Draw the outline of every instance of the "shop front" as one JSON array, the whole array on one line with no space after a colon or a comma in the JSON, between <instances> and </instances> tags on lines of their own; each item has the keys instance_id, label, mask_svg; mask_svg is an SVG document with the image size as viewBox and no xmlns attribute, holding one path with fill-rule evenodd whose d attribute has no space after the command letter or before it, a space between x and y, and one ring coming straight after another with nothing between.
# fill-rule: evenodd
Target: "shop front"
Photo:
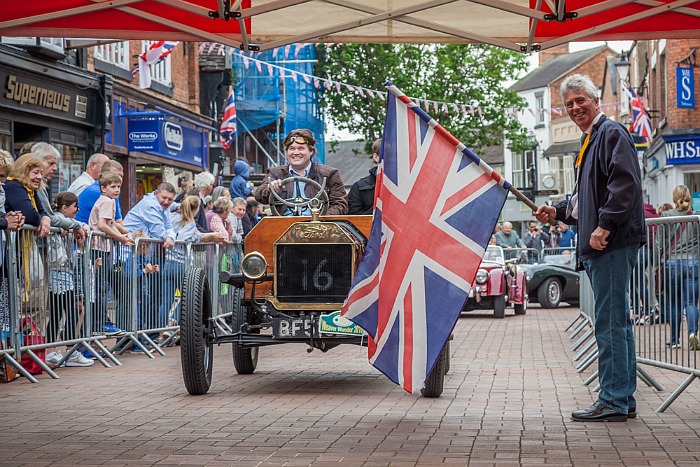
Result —
<instances>
[{"instance_id":1,"label":"shop front","mask_svg":"<svg viewBox=\"0 0 700 467\"><path fill-rule=\"evenodd\" d=\"M692 206L694 210L700 211L700 129L685 129L683 130L661 135L661 138L656 138L645 154L645 169L648 176L650 202L655 206L672 201L672 193L675 186L682 184L687 185L693 195Z\"/></svg>"},{"instance_id":2,"label":"shop front","mask_svg":"<svg viewBox=\"0 0 700 467\"><path fill-rule=\"evenodd\" d=\"M111 94L111 77L94 73L54 60L43 60L17 48L0 45L0 81L2 88L0 95L0 148L16 155L20 154L23 147L38 142L47 142L55 146L61 154L58 171L51 183L51 190L54 195L68 188L71 182L83 172L87 158L94 153L101 151L103 134L105 127L105 97Z\"/></svg>"},{"instance_id":3,"label":"shop front","mask_svg":"<svg viewBox=\"0 0 700 467\"><path fill-rule=\"evenodd\" d=\"M209 158L209 144L211 132L216 130L182 113L178 113L155 104L131 105L131 100L118 97L115 92L113 107L114 114L112 131L106 136L106 146L109 152L122 156L126 159L124 185L122 191L122 198L127 207L131 207L140 200L143 195L152 191L163 181L172 182L177 188L178 180L183 177L191 179L196 173L210 169Z\"/></svg>"}]
</instances>

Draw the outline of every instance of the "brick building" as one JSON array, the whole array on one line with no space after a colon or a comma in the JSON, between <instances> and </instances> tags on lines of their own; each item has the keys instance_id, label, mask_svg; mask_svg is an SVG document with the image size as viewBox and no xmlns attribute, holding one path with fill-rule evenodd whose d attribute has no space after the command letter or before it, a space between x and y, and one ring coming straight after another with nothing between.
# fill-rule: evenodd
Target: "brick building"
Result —
<instances>
[{"instance_id":1,"label":"brick building","mask_svg":"<svg viewBox=\"0 0 700 467\"><path fill-rule=\"evenodd\" d=\"M671 202L671 193L676 185L685 183L693 194L693 208L700 211L700 113L697 108L695 92L698 87L696 52L700 45L698 40L675 39L671 40L639 41L634 43L629 51L631 67L629 79L631 85L643 99L651 118L652 130L652 139L642 156L647 201L656 206L665 202Z\"/></svg>"}]
</instances>

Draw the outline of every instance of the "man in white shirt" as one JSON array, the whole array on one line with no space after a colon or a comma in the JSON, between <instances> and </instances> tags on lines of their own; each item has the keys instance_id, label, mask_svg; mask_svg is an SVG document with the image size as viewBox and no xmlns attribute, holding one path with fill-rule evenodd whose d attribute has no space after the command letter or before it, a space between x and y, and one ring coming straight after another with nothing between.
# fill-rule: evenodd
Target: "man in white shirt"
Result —
<instances>
[{"instance_id":1,"label":"man in white shirt","mask_svg":"<svg viewBox=\"0 0 700 467\"><path fill-rule=\"evenodd\" d=\"M69 187L67 191L80 195L83 190L89 186L93 185L98 178L102 168L102 166L109 158L105 154L99 153L94 153L88 160L86 169Z\"/></svg>"}]
</instances>

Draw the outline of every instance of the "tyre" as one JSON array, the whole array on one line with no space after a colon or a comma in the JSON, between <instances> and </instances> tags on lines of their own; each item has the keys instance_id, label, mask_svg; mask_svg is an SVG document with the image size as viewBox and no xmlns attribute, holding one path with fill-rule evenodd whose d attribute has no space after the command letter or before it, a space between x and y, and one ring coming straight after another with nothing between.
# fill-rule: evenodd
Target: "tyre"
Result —
<instances>
[{"instance_id":1,"label":"tyre","mask_svg":"<svg viewBox=\"0 0 700 467\"><path fill-rule=\"evenodd\" d=\"M259 347L246 348L239 344L233 343L232 349L234 368L238 374L252 374L257 367ZM234 332L240 332L242 324L250 322L246 308L242 303L244 295L244 287L233 289L232 328Z\"/></svg>"},{"instance_id":2,"label":"tyre","mask_svg":"<svg viewBox=\"0 0 700 467\"><path fill-rule=\"evenodd\" d=\"M445 366L447 359L448 342L443 347L434 366L426 379L425 386L421 391L421 393L424 397L433 398L439 397L442 394L444 386L445 370Z\"/></svg>"},{"instance_id":3,"label":"tyre","mask_svg":"<svg viewBox=\"0 0 700 467\"><path fill-rule=\"evenodd\" d=\"M193 395L206 394L211 385L213 360L213 345L210 338L211 330L211 299L209 285L203 269L199 268L186 269L182 286L180 327L181 365L185 386L188 392Z\"/></svg>"},{"instance_id":4,"label":"tyre","mask_svg":"<svg viewBox=\"0 0 700 467\"><path fill-rule=\"evenodd\" d=\"M514 309L515 315L525 315L527 311L528 306L527 287L527 283L524 284L523 297L523 303L521 304L516 304L514 305Z\"/></svg>"},{"instance_id":5,"label":"tyre","mask_svg":"<svg viewBox=\"0 0 700 467\"><path fill-rule=\"evenodd\" d=\"M549 277L540 286L538 290L538 300L542 308L557 308L561 302L562 292L562 285L555 277Z\"/></svg>"},{"instance_id":6,"label":"tyre","mask_svg":"<svg viewBox=\"0 0 700 467\"><path fill-rule=\"evenodd\" d=\"M445 345L446 349L446 356L444 368L444 374L447 375L450 369L451 357L450 345L450 341L449 338Z\"/></svg>"},{"instance_id":7,"label":"tyre","mask_svg":"<svg viewBox=\"0 0 700 467\"><path fill-rule=\"evenodd\" d=\"M502 320L505 316L506 301L505 297L505 293L507 290L507 286L508 285L504 284L504 292L500 296L494 297L494 317Z\"/></svg>"}]
</instances>

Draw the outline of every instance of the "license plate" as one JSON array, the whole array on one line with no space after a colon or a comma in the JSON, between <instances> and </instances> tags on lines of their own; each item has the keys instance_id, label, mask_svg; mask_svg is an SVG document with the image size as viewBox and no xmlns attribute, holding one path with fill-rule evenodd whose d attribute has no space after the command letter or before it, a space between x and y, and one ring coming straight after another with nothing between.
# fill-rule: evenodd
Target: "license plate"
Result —
<instances>
[{"instance_id":1,"label":"license plate","mask_svg":"<svg viewBox=\"0 0 700 467\"><path fill-rule=\"evenodd\" d=\"M311 324L309 319L298 319L274 318L272 323L273 325L273 336L277 338L284 338L307 337L311 337Z\"/></svg>"}]
</instances>

